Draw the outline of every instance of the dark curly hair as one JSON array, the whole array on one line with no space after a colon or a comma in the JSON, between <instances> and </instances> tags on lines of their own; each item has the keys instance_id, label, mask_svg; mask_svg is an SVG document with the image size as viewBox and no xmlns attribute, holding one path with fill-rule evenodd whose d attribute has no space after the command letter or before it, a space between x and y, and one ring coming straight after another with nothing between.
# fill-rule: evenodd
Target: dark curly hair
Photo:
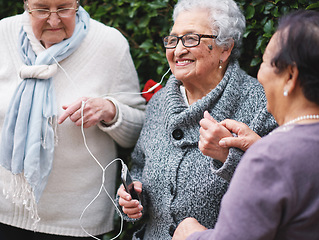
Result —
<instances>
[{"instance_id":1,"label":"dark curly hair","mask_svg":"<svg viewBox=\"0 0 319 240\"><path fill-rule=\"evenodd\" d=\"M305 96L308 100L319 105L319 12L312 10L299 10L283 17L279 22L277 32L279 36L279 45L280 43L279 51L272 60L272 65L277 67L278 74L284 70L289 66L295 66L298 68L299 74L298 80Z\"/></svg>"}]
</instances>

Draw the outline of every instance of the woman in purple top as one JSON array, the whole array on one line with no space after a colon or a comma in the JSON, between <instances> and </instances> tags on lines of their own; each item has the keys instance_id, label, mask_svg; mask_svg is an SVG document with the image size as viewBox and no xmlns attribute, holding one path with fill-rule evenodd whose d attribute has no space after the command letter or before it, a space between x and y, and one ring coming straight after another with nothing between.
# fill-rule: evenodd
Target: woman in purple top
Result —
<instances>
[{"instance_id":1,"label":"woman in purple top","mask_svg":"<svg viewBox=\"0 0 319 240\"><path fill-rule=\"evenodd\" d=\"M258 79L264 87L268 101L267 108L273 115L280 126L267 136L253 144L246 152L233 177L229 188L222 201L220 214L214 229L207 229L193 218L187 218L176 229L173 240L185 239L189 240L232 239L241 240L284 239L319 239L319 12L302 10L284 17L280 22L278 29L267 46L258 75ZM220 143L226 147L235 142L240 138L255 139L256 137L245 125L228 119L221 124L233 130L239 137L231 139L225 139ZM212 119L206 114L201 131L202 151L209 155L209 145L207 140L209 136L207 122ZM236 145L244 150L248 145Z\"/></svg>"}]
</instances>

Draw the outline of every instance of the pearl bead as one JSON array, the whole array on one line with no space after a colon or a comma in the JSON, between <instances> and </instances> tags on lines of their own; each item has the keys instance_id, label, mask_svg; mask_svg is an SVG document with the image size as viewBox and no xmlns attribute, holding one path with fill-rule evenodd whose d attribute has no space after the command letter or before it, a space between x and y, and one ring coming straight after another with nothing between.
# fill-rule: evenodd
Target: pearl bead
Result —
<instances>
[{"instance_id":1,"label":"pearl bead","mask_svg":"<svg viewBox=\"0 0 319 240\"><path fill-rule=\"evenodd\" d=\"M285 125L289 125L303 120L314 119L319 119L319 115L303 115L305 116L300 116L284 124Z\"/></svg>"}]
</instances>

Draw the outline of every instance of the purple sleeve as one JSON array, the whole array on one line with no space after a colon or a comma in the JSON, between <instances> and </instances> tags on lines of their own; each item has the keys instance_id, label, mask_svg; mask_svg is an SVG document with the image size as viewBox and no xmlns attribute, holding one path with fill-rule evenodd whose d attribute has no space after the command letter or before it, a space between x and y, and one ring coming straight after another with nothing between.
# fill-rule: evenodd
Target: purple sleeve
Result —
<instances>
[{"instance_id":1,"label":"purple sleeve","mask_svg":"<svg viewBox=\"0 0 319 240\"><path fill-rule=\"evenodd\" d=\"M269 160L269 152L267 148L267 144L260 144L248 149L253 151L247 151L236 171L227 192L224 196L221 205L220 215L214 229L195 233L188 238L188 240L211 240L215 239L222 240L234 239L239 240L253 240L258 239L260 240L273 239L276 233L277 228L283 209L281 209L286 199L292 199L289 195L290 190L283 179L282 172L280 172L281 166L276 165L273 155Z\"/></svg>"},{"instance_id":2,"label":"purple sleeve","mask_svg":"<svg viewBox=\"0 0 319 240\"><path fill-rule=\"evenodd\" d=\"M209 229L204 231L198 232L196 232L189 236L186 240L207 240L212 239L214 230L213 229Z\"/></svg>"}]
</instances>

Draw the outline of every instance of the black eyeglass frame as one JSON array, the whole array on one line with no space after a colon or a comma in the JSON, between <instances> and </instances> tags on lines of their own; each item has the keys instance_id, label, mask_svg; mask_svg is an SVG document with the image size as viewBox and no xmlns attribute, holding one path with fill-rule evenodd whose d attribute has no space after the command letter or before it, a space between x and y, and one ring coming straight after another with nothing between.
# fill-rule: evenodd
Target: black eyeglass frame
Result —
<instances>
[{"instance_id":1,"label":"black eyeglass frame","mask_svg":"<svg viewBox=\"0 0 319 240\"><path fill-rule=\"evenodd\" d=\"M181 40L184 47L189 47L187 48L194 47L195 47L199 45L200 43L201 38L209 38L216 39L217 37L218 36L214 35L198 34L194 33L189 33L185 34L179 37L174 35L170 35L163 37L164 48L165 47L167 49L171 49L176 48L177 44L178 46L179 40ZM189 35L197 35L199 37L198 42L196 45L186 46L184 41L183 38ZM173 47L167 47L165 43L165 39L169 37L173 37L177 38L176 45Z\"/></svg>"}]
</instances>

